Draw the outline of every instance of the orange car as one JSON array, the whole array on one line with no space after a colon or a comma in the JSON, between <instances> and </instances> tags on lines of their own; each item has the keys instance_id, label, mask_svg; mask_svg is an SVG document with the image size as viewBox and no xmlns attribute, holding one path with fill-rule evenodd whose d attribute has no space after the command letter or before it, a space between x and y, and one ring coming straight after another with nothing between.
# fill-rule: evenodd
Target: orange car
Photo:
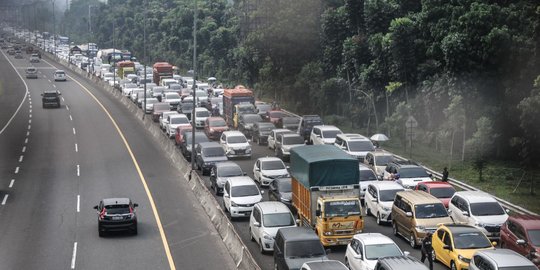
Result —
<instances>
[{"instance_id":1,"label":"orange car","mask_svg":"<svg viewBox=\"0 0 540 270\"><path fill-rule=\"evenodd\" d=\"M205 133L209 139L216 140L220 137L223 132L229 130L229 129L225 121L222 117L208 117L205 122L204 129Z\"/></svg>"}]
</instances>

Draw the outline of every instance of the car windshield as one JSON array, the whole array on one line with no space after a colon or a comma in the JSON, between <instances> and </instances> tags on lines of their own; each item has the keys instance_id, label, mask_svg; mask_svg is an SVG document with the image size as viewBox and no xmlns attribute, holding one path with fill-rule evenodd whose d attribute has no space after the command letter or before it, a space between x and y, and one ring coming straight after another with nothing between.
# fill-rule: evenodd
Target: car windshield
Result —
<instances>
[{"instance_id":1,"label":"car windshield","mask_svg":"<svg viewBox=\"0 0 540 270\"><path fill-rule=\"evenodd\" d=\"M209 147L211 148L206 148L202 150L204 156L209 157L216 157L223 156L225 155L224 151L222 147Z\"/></svg>"},{"instance_id":2,"label":"car windshield","mask_svg":"<svg viewBox=\"0 0 540 270\"><path fill-rule=\"evenodd\" d=\"M287 212L283 213L265 214L263 216L263 223L264 227L278 227L293 226L295 223L291 214Z\"/></svg>"},{"instance_id":3,"label":"car windshield","mask_svg":"<svg viewBox=\"0 0 540 270\"><path fill-rule=\"evenodd\" d=\"M443 217L447 217L448 215L446 209L442 203L436 203L434 204L427 204L415 205L415 217L419 219L438 218Z\"/></svg>"},{"instance_id":4,"label":"car windshield","mask_svg":"<svg viewBox=\"0 0 540 270\"><path fill-rule=\"evenodd\" d=\"M532 245L533 245L537 247L540 247L540 230L528 230L527 232L529 236Z\"/></svg>"},{"instance_id":5,"label":"car windshield","mask_svg":"<svg viewBox=\"0 0 540 270\"><path fill-rule=\"evenodd\" d=\"M325 138L335 138L337 135L342 133L341 131L337 130L328 130L326 131L322 131L322 137Z\"/></svg>"},{"instance_id":6,"label":"car windshield","mask_svg":"<svg viewBox=\"0 0 540 270\"><path fill-rule=\"evenodd\" d=\"M192 110L193 108L193 104L191 103L183 102L182 105L182 111Z\"/></svg>"},{"instance_id":7,"label":"car windshield","mask_svg":"<svg viewBox=\"0 0 540 270\"><path fill-rule=\"evenodd\" d=\"M149 103L150 105L158 102L158 100L156 99L147 99L146 102L147 106Z\"/></svg>"},{"instance_id":8,"label":"car windshield","mask_svg":"<svg viewBox=\"0 0 540 270\"><path fill-rule=\"evenodd\" d=\"M165 94L166 99L180 99L179 95L176 93L169 93Z\"/></svg>"},{"instance_id":9,"label":"car windshield","mask_svg":"<svg viewBox=\"0 0 540 270\"><path fill-rule=\"evenodd\" d=\"M279 188L278 186L280 192L291 192L292 190L292 184L290 180L286 181L279 181L278 184Z\"/></svg>"},{"instance_id":10,"label":"car windshield","mask_svg":"<svg viewBox=\"0 0 540 270\"><path fill-rule=\"evenodd\" d=\"M220 120L214 120L210 121L210 126L213 127L224 127L226 126L226 122L222 119L218 119Z\"/></svg>"},{"instance_id":11,"label":"car windshield","mask_svg":"<svg viewBox=\"0 0 540 270\"><path fill-rule=\"evenodd\" d=\"M284 164L281 160L276 160L272 161L267 161L260 163L262 164L261 167L262 170L282 170L286 168Z\"/></svg>"},{"instance_id":12,"label":"car windshield","mask_svg":"<svg viewBox=\"0 0 540 270\"><path fill-rule=\"evenodd\" d=\"M304 139L300 136L286 136L288 137L283 137L283 144L286 145L304 144Z\"/></svg>"},{"instance_id":13,"label":"car windshield","mask_svg":"<svg viewBox=\"0 0 540 270\"><path fill-rule=\"evenodd\" d=\"M278 118L282 117L283 113L280 111L270 111L269 114L271 118Z\"/></svg>"},{"instance_id":14,"label":"car windshield","mask_svg":"<svg viewBox=\"0 0 540 270\"><path fill-rule=\"evenodd\" d=\"M233 197L237 197L254 196L259 195L259 191L256 185L244 185L240 186L233 186L231 189L231 196Z\"/></svg>"},{"instance_id":15,"label":"car windshield","mask_svg":"<svg viewBox=\"0 0 540 270\"><path fill-rule=\"evenodd\" d=\"M325 255L325 251L318 239L316 240L290 241L286 243L285 247L285 251L286 257L291 259L298 258L303 258L320 257Z\"/></svg>"},{"instance_id":16,"label":"car windshield","mask_svg":"<svg viewBox=\"0 0 540 270\"><path fill-rule=\"evenodd\" d=\"M129 205L122 204L119 204L115 205L105 205L105 208L107 212L107 214L125 214L130 213L130 210Z\"/></svg>"},{"instance_id":17,"label":"car windshield","mask_svg":"<svg viewBox=\"0 0 540 270\"><path fill-rule=\"evenodd\" d=\"M223 166L225 167L221 167L218 171L218 176L221 177L243 176L243 172L242 169L238 166Z\"/></svg>"},{"instance_id":18,"label":"car windshield","mask_svg":"<svg viewBox=\"0 0 540 270\"><path fill-rule=\"evenodd\" d=\"M454 245L456 249L474 249L487 248L492 247L492 245L488 238L484 234L480 232L465 232L463 233L457 233L453 234L454 241Z\"/></svg>"},{"instance_id":19,"label":"car windshield","mask_svg":"<svg viewBox=\"0 0 540 270\"><path fill-rule=\"evenodd\" d=\"M344 217L352 215L358 215L361 213L359 204L357 200L344 200L342 201L334 201L326 202L325 205L325 217Z\"/></svg>"},{"instance_id":20,"label":"car windshield","mask_svg":"<svg viewBox=\"0 0 540 270\"><path fill-rule=\"evenodd\" d=\"M261 131L268 132L275 128L275 126L273 124L269 123L261 123L259 126L259 130Z\"/></svg>"},{"instance_id":21,"label":"car windshield","mask_svg":"<svg viewBox=\"0 0 540 270\"><path fill-rule=\"evenodd\" d=\"M429 193L437 198L450 198L454 195L455 191L455 189L451 187L441 187L437 188L431 188Z\"/></svg>"},{"instance_id":22,"label":"car windshield","mask_svg":"<svg viewBox=\"0 0 540 270\"><path fill-rule=\"evenodd\" d=\"M378 180L376 176L372 170L368 169L369 170L360 170L359 173L359 180L360 182L365 181L374 181Z\"/></svg>"},{"instance_id":23,"label":"car windshield","mask_svg":"<svg viewBox=\"0 0 540 270\"><path fill-rule=\"evenodd\" d=\"M154 109L155 111L162 110L169 110L170 107L169 104L154 104Z\"/></svg>"},{"instance_id":24,"label":"car windshield","mask_svg":"<svg viewBox=\"0 0 540 270\"><path fill-rule=\"evenodd\" d=\"M402 191L404 190L402 189L396 189L394 190L380 190L379 195L379 201L384 202L394 201L395 196L397 192Z\"/></svg>"},{"instance_id":25,"label":"car windshield","mask_svg":"<svg viewBox=\"0 0 540 270\"><path fill-rule=\"evenodd\" d=\"M348 143L349 147L349 151L373 151L374 149L374 148L373 144L369 141L351 141Z\"/></svg>"},{"instance_id":26,"label":"car windshield","mask_svg":"<svg viewBox=\"0 0 540 270\"><path fill-rule=\"evenodd\" d=\"M425 177L429 177L429 176L425 170L426 169L424 169L420 167L414 167L410 168L402 168L399 170L400 178L408 178Z\"/></svg>"},{"instance_id":27,"label":"car windshield","mask_svg":"<svg viewBox=\"0 0 540 270\"><path fill-rule=\"evenodd\" d=\"M189 120L185 117L174 117L170 118L170 124L189 124Z\"/></svg>"},{"instance_id":28,"label":"car windshield","mask_svg":"<svg viewBox=\"0 0 540 270\"><path fill-rule=\"evenodd\" d=\"M227 142L230 143L246 143L247 141L247 139L243 136L228 136L227 138Z\"/></svg>"},{"instance_id":29,"label":"car windshield","mask_svg":"<svg viewBox=\"0 0 540 270\"><path fill-rule=\"evenodd\" d=\"M195 143L206 142L208 142L209 141L207 137L204 133L196 133L195 136ZM184 139L185 143L191 147L192 139L192 134L193 133L189 132L184 135L186 135ZM189 150L191 150L190 148Z\"/></svg>"},{"instance_id":30,"label":"car windshield","mask_svg":"<svg viewBox=\"0 0 540 270\"><path fill-rule=\"evenodd\" d=\"M210 116L208 111L207 110L203 110L201 111L196 111L196 117L208 117Z\"/></svg>"},{"instance_id":31,"label":"car windshield","mask_svg":"<svg viewBox=\"0 0 540 270\"><path fill-rule=\"evenodd\" d=\"M244 115L243 119L245 123L253 123L262 121L261 117L258 115Z\"/></svg>"},{"instance_id":32,"label":"car windshield","mask_svg":"<svg viewBox=\"0 0 540 270\"><path fill-rule=\"evenodd\" d=\"M258 111L259 109L259 113L261 113L269 111L271 108L272 107L268 104L261 104L257 105L257 107Z\"/></svg>"},{"instance_id":33,"label":"car windshield","mask_svg":"<svg viewBox=\"0 0 540 270\"><path fill-rule=\"evenodd\" d=\"M505 213L504 209L501 207L499 203L495 202L484 202L482 203L471 203L470 205L471 211L474 216L483 216L500 215L504 215Z\"/></svg>"},{"instance_id":34,"label":"car windshield","mask_svg":"<svg viewBox=\"0 0 540 270\"><path fill-rule=\"evenodd\" d=\"M401 256L403 255L401 251L397 245L395 244L377 244L373 245L366 245L365 247L365 251L366 259L369 260L378 260L379 258L393 256Z\"/></svg>"}]
</instances>

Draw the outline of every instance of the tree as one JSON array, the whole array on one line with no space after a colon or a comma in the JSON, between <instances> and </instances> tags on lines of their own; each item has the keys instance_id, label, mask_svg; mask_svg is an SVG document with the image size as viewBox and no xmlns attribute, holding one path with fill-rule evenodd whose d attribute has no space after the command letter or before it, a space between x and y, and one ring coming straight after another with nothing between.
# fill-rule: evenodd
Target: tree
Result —
<instances>
[{"instance_id":1,"label":"tree","mask_svg":"<svg viewBox=\"0 0 540 270\"><path fill-rule=\"evenodd\" d=\"M451 103L449 105L444 111L446 118L446 122L444 126L443 124L443 129L447 129L451 134L450 158L448 167L451 168L451 164L453 156L454 145L455 139L455 134L460 131L464 133L464 128L466 119L465 108L464 110L463 99L460 95L457 95L452 97Z\"/></svg>"},{"instance_id":2,"label":"tree","mask_svg":"<svg viewBox=\"0 0 540 270\"><path fill-rule=\"evenodd\" d=\"M493 153L495 144L495 140L498 135L494 132L493 125L493 121L486 117L480 117L476 122L476 126L477 130L473 135L466 143L473 159L473 167L479 174L478 180L482 182L483 180L483 171L487 162L489 155Z\"/></svg>"},{"instance_id":3,"label":"tree","mask_svg":"<svg viewBox=\"0 0 540 270\"><path fill-rule=\"evenodd\" d=\"M540 167L540 125L537 123L540 118L540 76L538 76L535 81L533 89L530 96L523 99L518 105L518 109L520 112L520 126L523 131L522 143L522 147L520 150L520 155L522 159L522 165L528 169Z\"/></svg>"}]
</instances>

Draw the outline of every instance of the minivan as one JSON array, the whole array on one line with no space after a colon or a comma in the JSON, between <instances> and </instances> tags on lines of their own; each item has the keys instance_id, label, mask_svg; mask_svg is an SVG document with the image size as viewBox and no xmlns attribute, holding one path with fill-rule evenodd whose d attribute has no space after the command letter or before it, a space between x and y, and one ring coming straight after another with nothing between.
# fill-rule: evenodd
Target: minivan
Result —
<instances>
[{"instance_id":1,"label":"minivan","mask_svg":"<svg viewBox=\"0 0 540 270\"><path fill-rule=\"evenodd\" d=\"M401 235L408 240L411 247L415 248L421 243L427 232L433 233L437 229L437 225L441 223L452 223L453 221L449 216L444 205L440 200L428 193L421 191L414 190L412 191L405 191L397 192L394 201L391 214L392 218L393 233L397 236Z\"/></svg>"},{"instance_id":2,"label":"minivan","mask_svg":"<svg viewBox=\"0 0 540 270\"><path fill-rule=\"evenodd\" d=\"M283 228L279 229L276 235L273 248L274 252L273 256L274 260L274 269L281 270L299 270L304 263L307 262L317 260L327 260L326 252L318 237L311 228L303 227L295 227L293 228Z\"/></svg>"},{"instance_id":3,"label":"minivan","mask_svg":"<svg viewBox=\"0 0 540 270\"><path fill-rule=\"evenodd\" d=\"M401 270L405 269L410 270L427 270L429 269L426 265L415 258L410 256L389 256L391 257L380 258L375 266L374 270Z\"/></svg>"},{"instance_id":4,"label":"minivan","mask_svg":"<svg viewBox=\"0 0 540 270\"><path fill-rule=\"evenodd\" d=\"M259 250L262 254L268 251L273 251L274 239L279 229L287 227L297 227L296 222L293 215L287 206L281 202L273 201L258 202L254 207L250 217L249 228L250 239L259 245Z\"/></svg>"}]
</instances>

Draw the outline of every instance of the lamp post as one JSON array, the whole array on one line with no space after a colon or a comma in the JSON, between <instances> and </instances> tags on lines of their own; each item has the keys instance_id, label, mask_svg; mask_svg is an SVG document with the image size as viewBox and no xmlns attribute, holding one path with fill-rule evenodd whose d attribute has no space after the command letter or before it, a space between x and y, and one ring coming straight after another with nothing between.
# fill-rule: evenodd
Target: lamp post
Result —
<instances>
[{"instance_id":1,"label":"lamp post","mask_svg":"<svg viewBox=\"0 0 540 270\"><path fill-rule=\"evenodd\" d=\"M115 88L116 84L116 73L115 54L116 54L115 47L115 21L113 18L113 53L111 58L113 63L113 88Z\"/></svg>"},{"instance_id":2,"label":"lamp post","mask_svg":"<svg viewBox=\"0 0 540 270\"><path fill-rule=\"evenodd\" d=\"M146 73L147 69L146 48L146 26L147 8L146 4L147 6L146 0L143 1L144 9L143 34L143 55L144 75L144 98L143 115L142 117L144 121L144 119L146 114L147 96L147 75Z\"/></svg>"},{"instance_id":3,"label":"lamp post","mask_svg":"<svg viewBox=\"0 0 540 270\"><path fill-rule=\"evenodd\" d=\"M57 56L56 47L56 31L55 14L55 0L52 1L53 13L53 44L54 54L55 58Z\"/></svg>"},{"instance_id":4,"label":"lamp post","mask_svg":"<svg viewBox=\"0 0 540 270\"><path fill-rule=\"evenodd\" d=\"M194 0L194 5L195 9L194 12L193 33L193 37L194 41L193 46L193 88L192 86L193 105L191 118L192 130L192 134L191 165L191 169L195 171L195 134L196 124L195 120L196 96L196 85L197 71L196 54L197 40L196 36L197 28L197 17L198 11L197 0Z\"/></svg>"}]
</instances>

